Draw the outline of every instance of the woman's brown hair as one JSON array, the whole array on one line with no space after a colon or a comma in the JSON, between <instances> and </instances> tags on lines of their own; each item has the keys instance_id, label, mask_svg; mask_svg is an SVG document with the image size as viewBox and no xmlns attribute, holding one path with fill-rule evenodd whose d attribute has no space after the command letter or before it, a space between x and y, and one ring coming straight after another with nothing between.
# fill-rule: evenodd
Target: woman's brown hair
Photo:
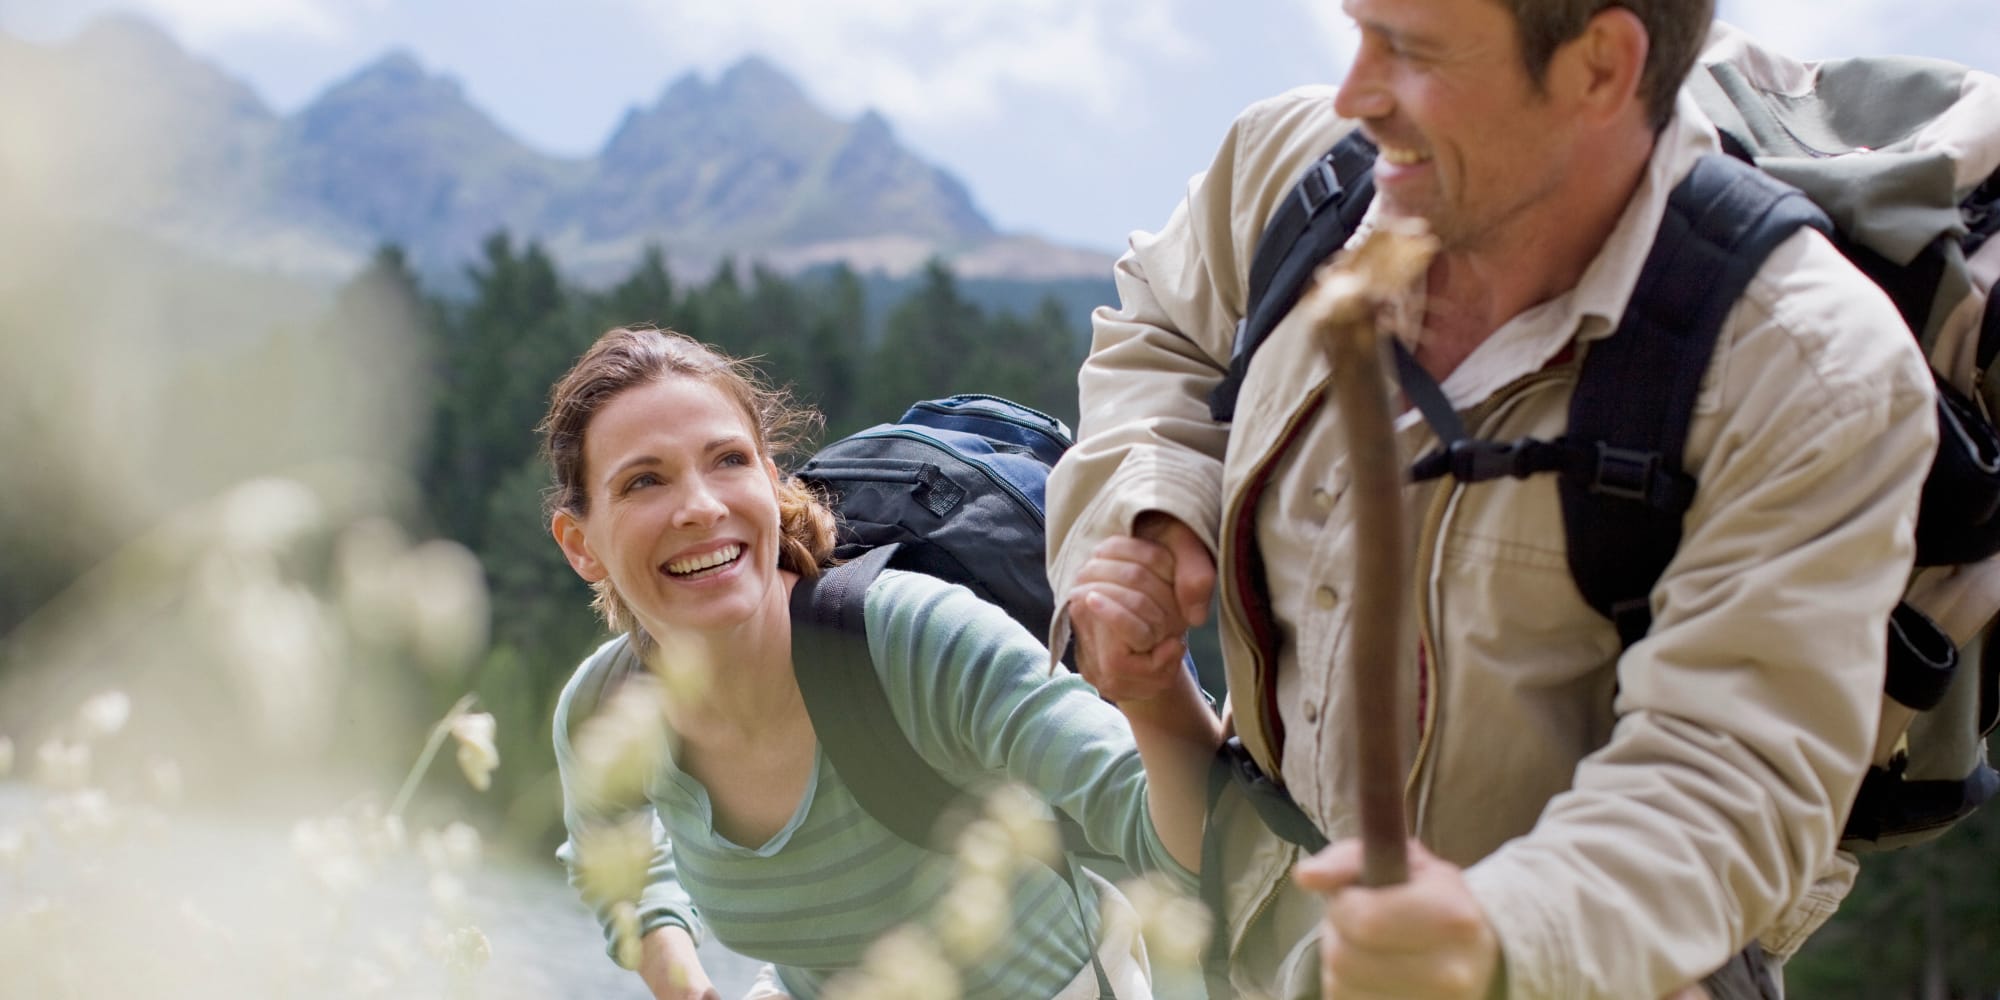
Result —
<instances>
[{"instance_id":1,"label":"woman's brown hair","mask_svg":"<svg viewBox=\"0 0 2000 1000\"><path fill-rule=\"evenodd\" d=\"M787 390L770 385L753 366L678 332L646 327L620 327L605 332L551 390L548 411L537 429L554 480L545 499L546 516L561 511L581 519L588 513L590 500L586 480L584 437L594 416L620 393L671 377L692 378L716 388L740 407L752 430L760 456L775 459L803 445L820 426L820 414L795 402ZM815 492L788 474L777 485L780 530L779 568L813 578L831 561L835 537L835 517ZM637 624L608 579L593 584L597 609L613 631L637 631Z\"/></svg>"}]
</instances>

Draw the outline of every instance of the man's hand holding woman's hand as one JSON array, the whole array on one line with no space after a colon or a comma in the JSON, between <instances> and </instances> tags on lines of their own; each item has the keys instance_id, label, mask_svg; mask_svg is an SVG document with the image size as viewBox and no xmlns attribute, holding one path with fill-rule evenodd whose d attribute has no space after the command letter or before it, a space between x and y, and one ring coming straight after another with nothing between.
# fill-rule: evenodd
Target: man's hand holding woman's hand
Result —
<instances>
[{"instance_id":1,"label":"man's hand holding woman's hand","mask_svg":"<svg viewBox=\"0 0 2000 1000\"><path fill-rule=\"evenodd\" d=\"M1162 696L1179 694L1187 681L1181 665L1187 630L1205 620L1215 577L1214 560L1193 530L1169 515L1149 511L1139 517L1132 535L1111 537L1100 543L1079 573L1069 599L1072 626L1078 642L1080 671L1106 698L1129 709Z\"/></svg>"}]
</instances>

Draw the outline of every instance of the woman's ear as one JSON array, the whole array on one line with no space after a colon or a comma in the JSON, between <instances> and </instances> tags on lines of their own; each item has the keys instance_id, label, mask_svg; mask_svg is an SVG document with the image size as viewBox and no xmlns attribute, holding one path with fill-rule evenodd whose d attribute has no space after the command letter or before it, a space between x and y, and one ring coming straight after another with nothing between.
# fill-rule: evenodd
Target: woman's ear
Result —
<instances>
[{"instance_id":1,"label":"woman's ear","mask_svg":"<svg viewBox=\"0 0 2000 1000\"><path fill-rule=\"evenodd\" d=\"M575 572L588 583L597 583L607 578L608 572L590 551L581 522L569 512L559 510L551 517L551 533Z\"/></svg>"}]
</instances>

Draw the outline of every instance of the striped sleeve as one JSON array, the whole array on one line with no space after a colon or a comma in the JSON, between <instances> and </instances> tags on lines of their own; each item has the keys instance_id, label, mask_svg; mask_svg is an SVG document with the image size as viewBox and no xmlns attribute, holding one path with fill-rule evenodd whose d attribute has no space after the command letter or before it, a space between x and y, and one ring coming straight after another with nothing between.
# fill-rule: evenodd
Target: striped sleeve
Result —
<instances>
[{"instance_id":1,"label":"striped sleeve","mask_svg":"<svg viewBox=\"0 0 2000 1000\"><path fill-rule=\"evenodd\" d=\"M867 594L866 613L871 652L893 710L912 743L937 770L965 787L978 788L999 773L1038 792L1045 801L1077 820L1093 849L1117 857L1138 870L1160 871L1191 891L1198 881L1165 850L1152 823L1146 799L1146 776L1127 721L1077 675L1046 673L1047 654L1041 642L998 608L961 587L917 573L886 571Z\"/></svg>"},{"instance_id":2,"label":"striped sleeve","mask_svg":"<svg viewBox=\"0 0 2000 1000\"><path fill-rule=\"evenodd\" d=\"M567 837L555 854L563 862L570 882L603 927L608 955L618 959L608 912L614 900L592 898L581 885L575 844L581 832L594 825L615 822L640 814L650 819L654 843L645 886L637 903L640 937L664 926L681 926L700 944L706 932L696 908L678 880L671 844L664 825L650 802L621 804L593 801L582 793L577 774L578 765L570 731L571 714L580 710L587 719L602 694L605 678L627 641L621 636L604 644L581 664L560 694L553 718L553 741L563 799L563 816Z\"/></svg>"}]
</instances>

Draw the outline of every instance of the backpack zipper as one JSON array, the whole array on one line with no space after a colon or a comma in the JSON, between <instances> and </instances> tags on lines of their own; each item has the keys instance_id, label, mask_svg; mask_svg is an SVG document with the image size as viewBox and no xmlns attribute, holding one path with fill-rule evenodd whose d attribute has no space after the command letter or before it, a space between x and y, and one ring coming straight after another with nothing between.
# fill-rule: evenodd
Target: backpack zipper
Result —
<instances>
[{"instance_id":1,"label":"backpack zipper","mask_svg":"<svg viewBox=\"0 0 2000 1000\"><path fill-rule=\"evenodd\" d=\"M1037 526L1045 530L1045 515L1037 505L1007 478L996 472L983 460L955 449L931 436L901 427L864 431L853 435L849 440L892 437L916 441L955 457L974 467L988 480L998 486L1021 506L1031 513ZM863 476L848 477L860 480L901 482L904 478L878 472L873 479Z\"/></svg>"},{"instance_id":2,"label":"backpack zipper","mask_svg":"<svg viewBox=\"0 0 2000 1000\"><path fill-rule=\"evenodd\" d=\"M948 398L953 400L988 401L1004 405L997 407L976 407L961 409L944 405L941 401L925 400L912 405L911 409L947 416L970 415L1016 426L1040 434L1060 451L1065 451L1074 444L1074 439L1062 421L1044 412L996 395L979 393L965 393ZM1017 409L1041 419L1041 424L1022 419L1010 413L1008 409Z\"/></svg>"}]
</instances>

